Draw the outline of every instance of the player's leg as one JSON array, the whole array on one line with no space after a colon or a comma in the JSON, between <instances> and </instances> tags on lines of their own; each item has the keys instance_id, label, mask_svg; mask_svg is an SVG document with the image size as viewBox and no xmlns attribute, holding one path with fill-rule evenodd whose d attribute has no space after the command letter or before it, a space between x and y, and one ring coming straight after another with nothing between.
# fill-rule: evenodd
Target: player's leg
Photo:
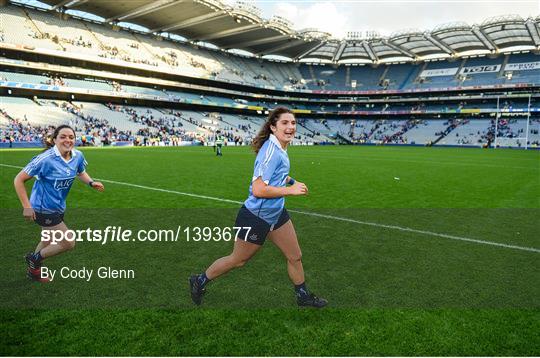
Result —
<instances>
[{"instance_id":1,"label":"player's leg","mask_svg":"<svg viewBox=\"0 0 540 358\"><path fill-rule=\"evenodd\" d=\"M239 210L234 227L241 228L236 234L233 251L230 255L219 258L204 272L198 275L191 276L189 280L192 299L194 303L198 305L201 303L204 292L204 288L208 282L226 273L235 268L243 266L260 248L264 243L266 237L270 229L270 225L262 219L253 214L253 213L244 206Z\"/></svg>"},{"instance_id":2,"label":"player's leg","mask_svg":"<svg viewBox=\"0 0 540 358\"><path fill-rule=\"evenodd\" d=\"M235 268L244 266L255 253L260 249L261 245L255 244L241 240L235 240L233 252L229 255L218 259L206 270L206 276L211 280L216 278Z\"/></svg>"},{"instance_id":3,"label":"player's leg","mask_svg":"<svg viewBox=\"0 0 540 358\"><path fill-rule=\"evenodd\" d=\"M40 240L40 241L36 247L36 250L35 248L34 253L38 253L39 252L44 248L49 245L51 241L49 240Z\"/></svg>"},{"instance_id":4,"label":"player's leg","mask_svg":"<svg viewBox=\"0 0 540 358\"><path fill-rule=\"evenodd\" d=\"M67 238L67 233L68 229L63 220L63 213L49 214L36 213L36 223L42 227L42 237L34 252L30 252L24 257L27 265L27 276L33 280L44 282L48 280L41 279L41 265L44 258L53 256L73 248L75 243L71 238ZM54 232L56 236L55 240L52 236ZM43 239L47 237L50 239Z\"/></svg>"},{"instance_id":5,"label":"player's leg","mask_svg":"<svg viewBox=\"0 0 540 358\"><path fill-rule=\"evenodd\" d=\"M68 232L68 228L63 221L58 224L52 226L42 227L42 237L48 237L48 240L41 240L34 252L27 255L27 262L30 268L37 268L41 266L41 261L46 258L54 256L74 248L75 244L74 238L71 236L72 232ZM48 231L47 235L43 235L44 231Z\"/></svg>"},{"instance_id":6,"label":"player's leg","mask_svg":"<svg viewBox=\"0 0 540 358\"><path fill-rule=\"evenodd\" d=\"M287 222L277 229L270 232L268 238L281 250L287 261L287 269L290 279L294 285L299 285L305 282L304 272L302 262L302 255L294 227L291 220L288 220Z\"/></svg>"},{"instance_id":7,"label":"player's leg","mask_svg":"<svg viewBox=\"0 0 540 358\"><path fill-rule=\"evenodd\" d=\"M268 238L281 250L287 261L287 266L289 277L294 286L298 305L303 306L308 306L320 308L327 305L327 301L316 296L308 290L305 281L304 271L302 263L302 255L294 227L291 220L289 218L285 223L269 233ZM288 214L285 213L288 219Z\"/></svg>"},{"instance_id":8,"label":"player's leg","mask_svg":"<svg viewBox=\"0 0 540 358\"><path fill-rule=\"evenodd\" d=\"M203 274L196 275L192 275L189 279L191 295L192 299L195 304L200 305L202 301L202 297L205 292L205 286L212 280L226 273L235 268L244 266L255 253L260 249L261 245L255 244L241 240L235 240L233 251L230 255L222 257L214 261Z\"/></svg>"},{"instance_id":9,"label":"player's leg","mask_svg":"<svg viewBox=\"0 0 540 358\"><path fill-rule=\"evenodd\" d=\"M41 250L49 245L51 241L47 240L42 240L40 237L40 241L36 248L34 252L30 252L26 254L25 259L27 267L27 277L34 281L44 282L49 282L49 279L41 278L41 264L43 259L41 256Z\"/></svg>"},{"instance_id":10,"label":"player's leg","mask_svg":"<svg viewBox=\"0 0 540 358\"><path fill-rule=\"evenodd\" d=\"M48 258L73 249L75 245L75 241L73 236L73 232L69 232L66 225L63 221L56 225L49 227L43 228L43 230L49 230L50 236L55 239L54 242L50 241L44 248L40 250L41 256L43 258Z\"/></svg>"}]
</instances>

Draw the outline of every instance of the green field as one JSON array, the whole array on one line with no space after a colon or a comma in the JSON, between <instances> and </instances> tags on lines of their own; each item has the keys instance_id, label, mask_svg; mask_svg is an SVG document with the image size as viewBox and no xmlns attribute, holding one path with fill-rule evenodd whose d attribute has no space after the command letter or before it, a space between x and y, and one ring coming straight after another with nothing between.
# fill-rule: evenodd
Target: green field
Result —
<instances>
[{"instance_id":1,"label":"green field","mask_svg":"<svg viewBox=\"0 0 540 358\"><path fill-rule=\"evenodd\" d=\"M232 242L188 242L183 235L177 242L79 242L74 251L45 261L50 268L108 266L133 269L137 275L131 280L83 279L58 279L47 285L26 281L22 256L39 242L39 227L24 221L12 184L13 176L38 152L34 150L0 150L2 271L0 303L2 322L1 355L445 355L540 355L540 223L540 151L394 147L291 147L291 175L309 186L309 196L287 198L287 206L299 237L308 286L331 303L326 310L297 309L283 257L269 241L249 264L210 284L202 307L191 305L186 277L201 271L217 257L230 253ZM69 196L65 221L72 229L114 226L137 230L232 226L241 201L246 199L255 156L246 148L225 148L224 157L215 157L211 148L187 147L179 148L84 149L90 176L103 180L107 192L98 193L76 182Z\"/></svg>"}]
</instances>

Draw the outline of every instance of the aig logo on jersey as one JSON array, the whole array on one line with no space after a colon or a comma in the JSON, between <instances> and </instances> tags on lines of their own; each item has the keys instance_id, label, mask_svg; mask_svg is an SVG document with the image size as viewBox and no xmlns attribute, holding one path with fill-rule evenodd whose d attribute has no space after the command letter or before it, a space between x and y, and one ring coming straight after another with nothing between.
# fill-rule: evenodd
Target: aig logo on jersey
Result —
<instances>
[{"instance_id":1,"label":"aig logo on jersey","mask_svg":"<svg viewBox=\"0 0 540 358\"><path fill-rule=\"evenodd\" d=\"M69 189L74 180L74 178L66 178L64 179L56 179L54 184L54 188L57 190L62 190Z\"/></svg>"}]
</instances>

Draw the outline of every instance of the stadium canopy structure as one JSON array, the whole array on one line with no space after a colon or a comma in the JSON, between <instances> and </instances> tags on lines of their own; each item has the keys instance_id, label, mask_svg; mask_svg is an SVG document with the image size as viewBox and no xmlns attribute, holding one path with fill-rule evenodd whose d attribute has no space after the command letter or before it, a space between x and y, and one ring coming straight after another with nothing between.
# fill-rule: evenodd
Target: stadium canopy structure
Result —
<instances>
[{"instance_id":1,"label":"stadium canopy structure","mask_svg":"<svg viewBox=\"0 0 540 358\"><path fill-rule=\"evenodd\" d=\"M427 32L412 30L401 31L388 37L362 38L354 35L344 39L333 39L330 34L313 29L293 30L290 21L278 16L267 19L262 19L260 9L248 2L238 2L232 7L218 0L126 0L104 1L74 0L40 0L58 11L77 10L100 16L110 23L126 22L141 26L156 34L167 33L181 36L192 42L210 43L222 49L238 49L260 56L274 55L289 58L295 61L311 60L335 63L374 63L400 61L410 62L431 59L458 57L465 54L495 54L519 47L528 50L540 50L540 17L524 19L517 14L489 19L478 25L459 23L446 24Z\"/></svg>"}]
</instances>

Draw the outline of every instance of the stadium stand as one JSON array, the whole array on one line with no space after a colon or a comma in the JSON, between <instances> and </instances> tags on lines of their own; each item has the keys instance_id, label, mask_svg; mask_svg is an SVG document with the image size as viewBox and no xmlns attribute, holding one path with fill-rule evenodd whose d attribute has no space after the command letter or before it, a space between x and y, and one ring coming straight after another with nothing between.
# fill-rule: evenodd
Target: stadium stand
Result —
<instances>
[{"instance_id":1,"label":"stadium stand","mask_svg":"<svg viewBox=\"0 0 540 358\"><path fill-rule=\"evenodd\" d=\"M29 99L9 97L0 97L1 108L10 116L17 119L23 120L29 124L35 126L57 126L63 124L69 124L74 122L75 117L57 108L49 106L44 106Z\"/></svg>"},{"instance_id":2,"label":"stadium stand","mask_svg":"<svg viewBox=\"0 0 540 358\"><path fill-rule=\"evenodd\" d=\"M90 116L99 119L105 119L113 126L123 131L135 132L140 129L141 129L146 127L133 121L130 115L120 111L118 111L109 106L97 103L85 102L73 102L73 105L80 109L83 115Z\"/></svg>"},{"instance_id":3,"label":"stadium stand","mask_svg":"<svg viewBox=\"0 0 540 358\"><path fill-rule=\"evenodd\" d=\"M35 126L37 133L52 124L71 123L84 135L133 141L139 136L166 139L175 136L182 139L210 142L216 130L220 130L231 143L248 143L256 133L266 112L277 105L286 105L298 111L297 144L330 142L340 137L350 142L378 144L395 144L480 145L496 134L498 145L523 146L525 134L530 136L529 144L538 143L538 86L540 82L540 56L535 52L511 52L407 63L386 61L363 64L318 64L270 61L231 53L185 42L172 41L169 33L159 36L102 24L61 13L7 3L0 14L0 45L45 55L68 57L76 66L59 65L64 74L47 70L47 57L30 64L35 67L30 71L25 62L1 69L0 76L4 90L1 105L3 131ZM507 89L493 93L502 98L498 108L504 113L496 132L493 119L497 106L496 96L486 97L495 86L513 86L519 89L523 98L513 98ZM118 69L99 67L109 65L122 66L122 76L135 76L135 70L145 70L144 81L127 81L119 77ZM92 61L97 76L80 73L86 61ZM529 134L524 120L531 94ZM173 80L174 75L186 76L181 79L176 78L165 87L159 84L160 78ZM201 88L185 87L191 80L202 79L209 82L198 82ZM25 97L7 96L14 90ZM436 102L428 93L438 91ZM236 88L225 85L241 84L248 87ZM280 92L266 92L262 89L276 89ZM450 96L445 90L459 91ZM21 61L18 57L4 61Z\"/></svg>"},{"instance_id":4,"label":"stadium stand","mask_svg":"<svg viewBox=\"0 0 540 358\"><path fill-rule=\"evenodd\" d=\"M2 22L6 24L4 42L92 56L157 67L167 65L182 73L189 73L192 77L210 76L232 82L242 82L254 85L280 87L285 87L297 83L305 83L310 89L344 90L351 89L351 82L356 81L356 90L404 89L409 88L429 88L438 84L453 85L514 83L524 79L538 81L537 77L525 71L510 71L517 74L510 79L501 75L505 72L501 65L537 61L536 55L527 54L523 55L503 56L493 59L484 57L465 59L453 62L437 61L414 65L381 65L375 68L368 66L324 66L302 65L298 68L294 65L283 63L259 62L255 60L208 50L192 49L184 45L167 41L158 41L150 37L122 31L115 31L91 22L72 19L61 19L48 13L31 9L12 6L3 7ZM500 66L498 73L479 73L461 76L457 74L445 76L422 77L422 71L454 68L463 69L488 65ZM62 37L62 34L69 34L69 38Z\"/></svg>"}]
</instances>

